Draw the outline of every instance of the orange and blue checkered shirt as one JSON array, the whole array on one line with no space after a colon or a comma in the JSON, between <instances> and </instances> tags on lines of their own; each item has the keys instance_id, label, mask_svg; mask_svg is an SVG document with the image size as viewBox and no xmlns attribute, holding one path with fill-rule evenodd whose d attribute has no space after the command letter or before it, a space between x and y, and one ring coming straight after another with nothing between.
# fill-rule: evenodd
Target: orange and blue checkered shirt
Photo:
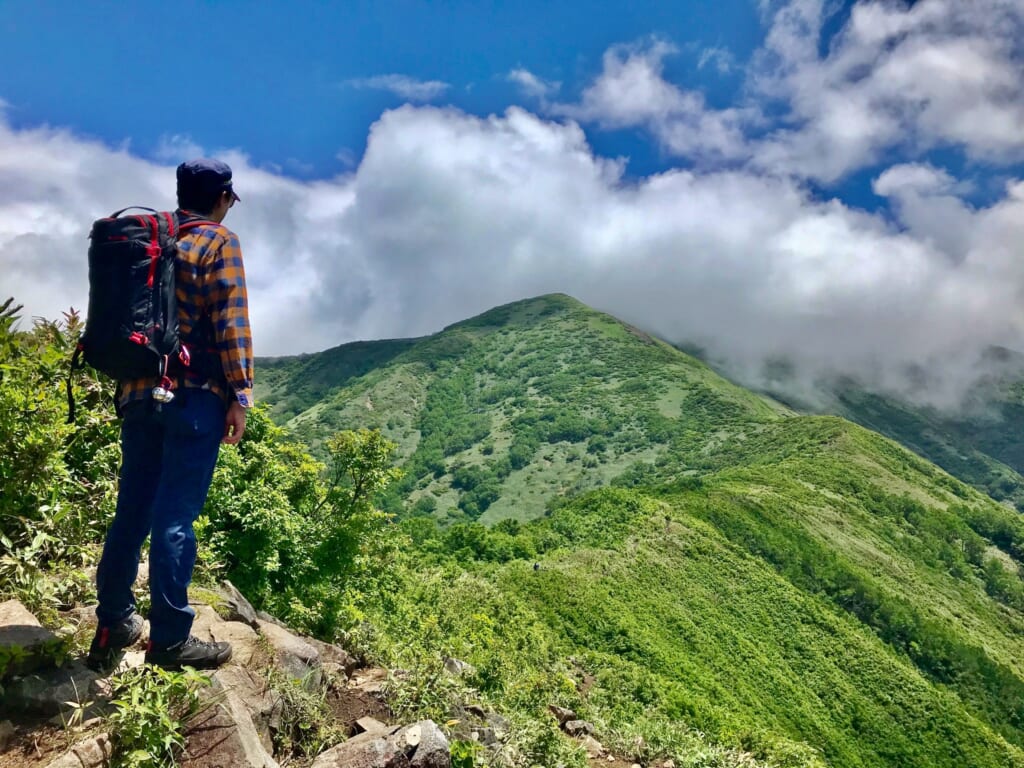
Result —
<instances>
[{"instance_id":1,"label":"orange and blue checkered shirt","mask_svg":"<svg viewBox=\"0 0 1024 768\"><path fill-rule=\"evenodd\" d=\"M244 408L253 405L253 358L246 285L241 250L237 236L223 225L210 223L196 226L179 239L176 275L176 293L179 323L179 337L195 358L200 355L212 362L200 367L203 372L186 370L182 375L172 375L175 387L208 389L217 393L227 402L236 399ZM157 380L151 378L121 382L120 405L149 399ZM208 375L218 361L223 375ZM179 218L183 220L191 214L179 210Z\"/></svg>"}]
</instances>

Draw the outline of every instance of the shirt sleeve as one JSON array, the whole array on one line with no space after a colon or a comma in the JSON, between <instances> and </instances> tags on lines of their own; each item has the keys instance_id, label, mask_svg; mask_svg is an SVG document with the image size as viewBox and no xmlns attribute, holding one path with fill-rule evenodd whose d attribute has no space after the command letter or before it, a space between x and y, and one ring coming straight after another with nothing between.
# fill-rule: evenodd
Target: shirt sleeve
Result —
<instances>
[{"instance_id":1,"label":"shirt sleeve","mask_svg":"<svg viewBox=\"0 0 1024 768\"><path fill-rule=\"evenodd\" d=\"M233 391L235 399L244 407L249 408L253 403L253 361L251 332L248 314L247 292L240 244L236 235L229 233L213 251L208 278L206 304L212 323L216 346L227 383Z\"/></svg>"}]
</instances>

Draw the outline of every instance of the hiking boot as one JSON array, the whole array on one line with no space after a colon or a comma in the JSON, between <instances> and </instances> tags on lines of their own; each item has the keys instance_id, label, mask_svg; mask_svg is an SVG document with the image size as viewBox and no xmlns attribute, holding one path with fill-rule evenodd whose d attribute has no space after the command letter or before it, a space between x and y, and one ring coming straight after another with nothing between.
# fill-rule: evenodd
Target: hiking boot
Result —
<instances>
[{"instance_id":1,"label":"hiking boot","mask_svg":"<svg viewBox=\"0 0 1024 768\"><path fill-rule=\"evenodd\" d=\"M219 667L231 658L232 650L230 643L224 642L203 642L191 634L187 639L164 649L148 648L145 657L145 662L168 669L178 670L186 666L198 669L213 669Z\"/></svg>"},{"instance_id":2,"label":"hiking boot","mask_svg":"<svg viewBox=\"0 0 1024 768\"><path fill-rule=\"evenodd\" d=\"M120 659L122 650L136 643L141 638L143 627L143 619L136 612L125 619L113 625L102 625L98 626L88 654L86 660L86 664L90 669L101 672L113 668Z\"/></svg>"}]
</instances>

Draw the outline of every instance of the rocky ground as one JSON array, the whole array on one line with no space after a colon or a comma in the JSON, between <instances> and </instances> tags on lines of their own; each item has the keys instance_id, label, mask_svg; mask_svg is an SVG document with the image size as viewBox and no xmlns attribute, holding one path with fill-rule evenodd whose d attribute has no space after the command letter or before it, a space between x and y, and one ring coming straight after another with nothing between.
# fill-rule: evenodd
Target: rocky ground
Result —
<instances>
[{"instance_id":1,"label":"rocky ground","mask_svg":"<svg viewBox=\"0 0 1024 768\"><path fill-rule=\"evenodd\" d=\"M451 761L446 735L434 722L395 723L383 692L388 676L402 674L360 664L344 648L296 635L268 614L258 613L228 581L216 590L194 590L196 617L192 632L202 640L229 641L234 648L230 663L210 674L211 684L202 689L203 708L186 723L180 765L184 768L277 768L284 765L317 768L449 768ZM94 607L84 605L63 613L61 623L74 629L73 635L55 635L17 601L0 602L0 764L5 768L96 768L109 765L113 747L107 717L113 709L111 676L142 666L148 624L138 645L127 649L113 673L102 675L87 668L80 649L87 646L95 630ZM453 710L454 738L477 741L491 753L487 764L500 764L499 754L510 733L507 719L469 704ZM322 697L332 730L343 742L311 756L296 748L294 731L303 690L312 698ZM578 718L572 711L552 706L549 714L586 750L592 766L640 768L635 762L611 755L599 742L591 724ZM468 665L453 658L444 662L449 674L462 675Z\"/></svg>"},{"instance_id":2,"label":"rocky ground","mask_svg":"<svg viewBox=\"0 0 1024 768\"><path fill-rule=\"evenodd\" d=\"M320 768L339 766L440 768L450 766L448 741L439 727L429 720L405 725L394 723L380 689L388 671L361 667L343 648L295 635L271 617L257 612L227 583L208 602L197 602L193 633L201 639L232 642L232 661L209 675L213 683L201 693L211 703L187 723L181 766L188 768L275 768L282 764L305 764ZM4 669L0 705L0 763L6 768L89 768L108 764L112 746L104 725L111 695L110 678L87 669L83 658L67 654L68 638L56 636L15 600L0 603L0 669ZM281 754L281 730L289 722L288 701L268 682L274 674L289 677L308 692L325 696L335 723L348 740L314 757L303 760L292 754ZM91 637L96 623L91 608L81 607L63 616L84 637ZM126 651L115 673L143 664L143 643Z\"/></svg>"}]
</instances>

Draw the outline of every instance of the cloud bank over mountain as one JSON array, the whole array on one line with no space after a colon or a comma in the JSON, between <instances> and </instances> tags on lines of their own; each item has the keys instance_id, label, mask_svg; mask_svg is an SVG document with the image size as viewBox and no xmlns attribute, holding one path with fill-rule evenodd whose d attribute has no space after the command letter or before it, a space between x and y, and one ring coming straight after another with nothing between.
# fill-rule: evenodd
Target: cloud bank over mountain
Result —
<instances>
[{"instance_id":1,"label":"cloud bank over mountain","mask_svg":"<svg viewBox=\"0 0 1024 768\"><path fill-rule=\"evenodd\" d=\"M748 65L743 98L724 110L664 78L664 63L674 49L667 41L649 40L609 49L600 72L575 101L547 102L555 87L523 68L513 78L538 101L483 118L452 108L407 105L384 113L371 128L365 154L352 174L310 183L254 166L240 151L217 152L233 166L243 200L226 222L240 233L247 263L258 355L312 351L352 340L424 334L500 303L548 292L562 291L673 340L697 343L747 382L759 382L766 360L786 356L807 376L847 372L896 389L912 386L907 367L926 366L933 372L925 398L950 404L971 380L978 355L990 345L1024 348L1024 81L1024 5L1006 0L980 0L968 9L951 0L925 0L909 8L897 3L859 3L822 50L824 3L799 0L766 8L767 38ZM91 220L132 202L173 207L174 147L197 149L175 136L157 162L54 128L17 129L0 119L0 293L15 296L31 314L51 316L86 303L86 238ZM596 155L587 132L639 127L679 163L667 171L639 179L628 177L626 161ZM828 185L853 173L869 173L873 192L889 202L878 213L858 209L829 194ZM997 185L982 204L971 203L978 184ZM945 168L936 150L957 160Z\"/></svg>"}]
</instances>

